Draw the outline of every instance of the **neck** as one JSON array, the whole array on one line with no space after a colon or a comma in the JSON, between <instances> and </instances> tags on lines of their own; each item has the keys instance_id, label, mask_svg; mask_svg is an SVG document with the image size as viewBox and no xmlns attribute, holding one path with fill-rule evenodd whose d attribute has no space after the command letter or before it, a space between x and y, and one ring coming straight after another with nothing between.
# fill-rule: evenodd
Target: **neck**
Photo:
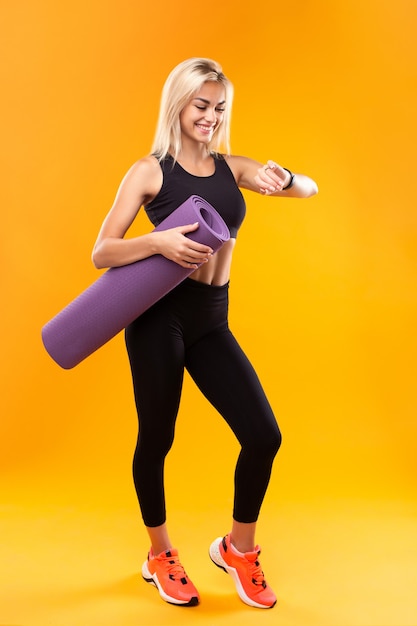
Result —
<instances>
[{"instance_id":1,"label":"neck","mask_svg":"<svg viewBox=\"0 0 417 626\"><path fill-rule=\"evenodd\" d=\"M207 144L203 143L198 143L194 141L188 141L186 137L183 137L182 140L181 150L178 154L178 160L186 161L192 163L200 163L205 161L209 158L212 158Z\"/></svg>"}]
</instances>

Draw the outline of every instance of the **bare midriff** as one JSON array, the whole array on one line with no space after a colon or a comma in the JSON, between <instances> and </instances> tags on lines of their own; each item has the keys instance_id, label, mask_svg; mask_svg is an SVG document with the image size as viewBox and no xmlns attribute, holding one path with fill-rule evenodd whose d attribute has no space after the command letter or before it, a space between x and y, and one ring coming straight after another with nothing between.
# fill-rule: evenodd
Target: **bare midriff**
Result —
<instances>
[{"instance_id":1,"label":"bare midriff","mask_svg":"<svg viewBox=\"0 0 417 626\"><path fill-rule=\"evenodd\" d=\"M190 275L191 279L210 285L217 286L225 285L228 281L230 276L230 271L233 251L236 239L230 239L211 257L207 263L205 263Z\"/></svg>"}]
</instances>

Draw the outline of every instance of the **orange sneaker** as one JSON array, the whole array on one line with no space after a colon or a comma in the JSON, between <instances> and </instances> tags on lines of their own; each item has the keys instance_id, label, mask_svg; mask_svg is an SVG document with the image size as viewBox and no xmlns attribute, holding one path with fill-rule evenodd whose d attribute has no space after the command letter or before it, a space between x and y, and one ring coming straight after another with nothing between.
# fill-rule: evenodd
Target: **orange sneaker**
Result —
<instances>
[{"instance_id":1,"label":"orange sneaker","mask_svg":"<svg viewBox=\"0 0 417 626\"><path fill-rule=\"evenodd\" d=\"M150 583L156 586L162 598L168 603L185 606L194 606L198 604L200 599L197 590L186 574L184 569L179 560L177 549L170 549L155 556L151 548L147 559L142 567L142 575L146 582Z\"/></svg>"},{"instance_id":2,"label":"orange sneaker","mask_svg":"<svg viewBox=\"0 0 417 626\"><path fill-rule=\"evenodd\" d=\"M260 608L271 608L276 604L277 599L271 588L267 584L258 558L260 553L260 549L258 545L252 552L241 553L230 543L230 534L223 538L217 538L210 546L210 556L215 565L223 569L232 576L239 596L243 602L253 607Z\"/></svg>"}]
</instances>

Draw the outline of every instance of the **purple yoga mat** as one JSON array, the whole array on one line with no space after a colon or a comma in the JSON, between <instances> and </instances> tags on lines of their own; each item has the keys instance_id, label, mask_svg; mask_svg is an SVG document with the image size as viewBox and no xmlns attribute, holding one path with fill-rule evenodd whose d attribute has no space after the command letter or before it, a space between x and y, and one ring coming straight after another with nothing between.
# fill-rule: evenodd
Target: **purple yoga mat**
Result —
<instances>
[{"instance_id":1,"label":"purple yoga mat","mask_svg":"<svg viewBox=\"0 0 417 626\"><path fill-rule=\"evenodd\" d=\"M42 330L42 339L47 352L62 367L66 369L72 368L108 341L193 272L160 255L156 255L128 265L111 268L45 325ZM228 229L222 218L210 204L201 197L194 195L189 198L155 228L156 231L199 222L199 229L186 235L192 240L209 246L216 252L230 237Z\"/></svg>"}]
</instances>

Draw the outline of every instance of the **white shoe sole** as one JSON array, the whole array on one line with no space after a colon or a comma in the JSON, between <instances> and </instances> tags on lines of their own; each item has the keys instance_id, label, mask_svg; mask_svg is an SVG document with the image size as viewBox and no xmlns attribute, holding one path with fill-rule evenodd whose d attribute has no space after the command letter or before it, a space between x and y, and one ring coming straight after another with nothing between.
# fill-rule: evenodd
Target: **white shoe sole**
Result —
<instances>
[{"instance_id":1,"label":"white shoe sole","mask_svg":"<svg viewBox=\"0 0 417 626\"><path fill-rule=\"evenodd\" d=\"M147 560L143 564L141 573L145 581L153 585L157 588L159 593L163 600L171 604L179 605L184 606L194 606L199 603L199 599L194 595L189 601L185 601L174 598L168 595L164 590L160 584L156 573L152 575L149 570Z\"/></svg>"},{"instance_id":2,"label":"white shoe sole","mask_svg":"<svg viewBox=\"0 0 417 626\"><path fill-rule=\"evenodd\" d=\"M220 549L220 545L224 538L220 537L213 541L209 549L209 555L214 564L225 571L231 576L235 584L237 592L241 600L248 605L256 608L267 609L272 608L276 605L268 606L260 604L251 599L245 592L238 575L237 570L226 563L221 555Z\"/></svg>"}]
</instances>

